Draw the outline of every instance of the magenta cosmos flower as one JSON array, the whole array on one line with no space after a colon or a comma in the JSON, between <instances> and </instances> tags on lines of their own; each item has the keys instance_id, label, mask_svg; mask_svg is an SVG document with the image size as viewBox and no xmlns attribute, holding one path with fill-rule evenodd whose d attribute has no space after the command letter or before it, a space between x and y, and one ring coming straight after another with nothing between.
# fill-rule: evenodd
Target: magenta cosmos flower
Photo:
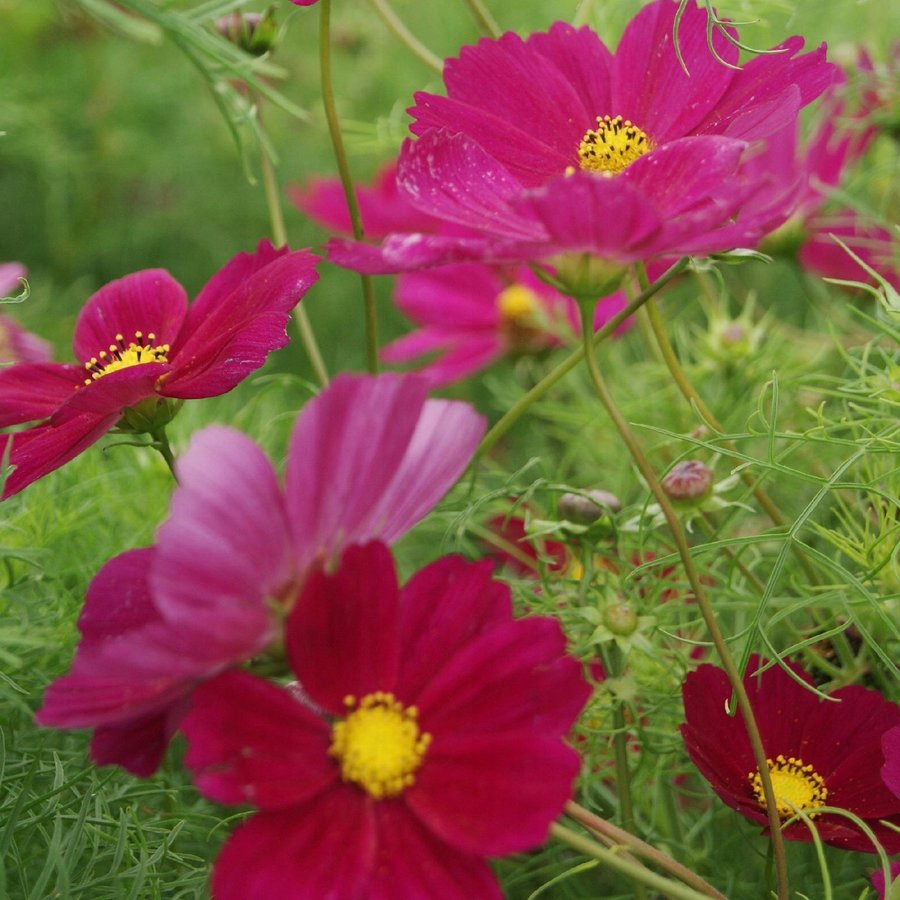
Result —
<instances>
[{"instance_id":1,"label":"magenta cosmos flower","mask_svg":"<svg viewBox=\"0 0 900 900\"><path fill-rule=\"evenodd\" d=\"M182 400L215 396L227 392L263 364L269 352L287 344L285 329L291 311L318 277L315 269L317 258L309 252L275 248L263 240L254 254L238 254L206 284L190 307L184 290L164 269L139 271L104 286L88 300L78 317L72 346L79 365L47 363L18 364L0 372L0 427L37 422L32 428L0 436L0 456L9 450L14 470L5 482L4 499L71 460L118 424L135 431L153 431L171 419Z\"/></svg>"},{"instance_id":2,"label":"magenta cosmos flower","mask_svg":"<svg viewBox=\"0 0 900 900\"><path fill-rule=\"evenodd\" d=\"M790 196L758 206L752 216L741 216L741 208L772 185L746 176L741 167L749 145L766 139L796 120L798 112L840 76L824 58L824 47L801 56L802 38L789 38L778 53L759 55L738 70L721 64L707 48L707 15L689 3L680 22L679 41L690 76L682 70L671 39L678 2L658 0L642 9L628 25L615 54L588 28L577 29L561 22L524 40L512 33L468 47L445 64L446 97L419 92L411 112L416 141L407 141L401 152L397 182L418 210L477 233L470 235L391 234L377 247L333 240L329 254L332 261L364 272L391 272L456 262L548 259L564 253L589 253L620 264L666 254L705 253L753 243L788 216ZM735 65L739 50L717 32L712 38L719 56Z\"/></svg>"},{"instance_id":3,"label":"magenta cosmos flower","mask_svg":"<svg viewBox=\"0 0 900 900\"><path fill-rule=\"evenodd\" d=\"M116 763L141 776L154 772L183 712L185 700L196 684L280 644L284 619L313 565L332 562L347 544L378 539L390 543L401 536L436 504L465 468L486 427L482 418L465 403L428 399L422 379L389 374L376 377L341 376L301 411L291 439L283 489L268 458L249 438L224 426L199 431L176 465L180 483L173 495L169 519L159 529L155 546L123 554L107 563L90 585L79 625L82 636L70 673L51 684L37 717L40 724L66 728L95 727L91 756L100 764Z\"/></svg>"},{"instance_id":4,"label":"magenta cosmos flower","mask_svg":"<svg viewBox=\"0 0 900 900\"><path fill-rule=\"evenodd\" d=\"M875 853L871 840L845 817L815 811L822 806L843 808L864 820L888 853L900 852L900 833L878 822L883 818L900 822L900 799L887 790L879 772L884 761L880 736L900 722L900 707L874 691L853 685L831 693L829 701L821 701L812 690L813 680L798 666L786 662L797 680L777 665L756 676L761 660L752 657L744 681L760 732L782 820L790 819L796 807L811 817L820 837L826 843L846 849ZM765 803L756 763L740 716L729 716L725 707L733 693L724 670L705 664L689 675L682 686L686 722L680 728L689 756L722 800L752 821L767 824ZM812 841L811 831L801 820L782 829L787 840Z\"/></svg>"},{"instance_id":5,"label":"magenta cosmos flower","mask_svg":"<svg viewBox=\"0 0 900 900\"><path fill-rule=\"evenodd\" d=\"M424 568L399 590L391 554L381 543L348 549L335 575L313 574L288 619L285 648L299 685L292 691L242 672L229 672L195 690L183 727L189 746L185 760L203 794L221 803L254 805L260 810L231 836L216 862L211 887L215 900L355 898L502 898L485 858L529 849L546 841L550 823L561 811L580 767L577 754L562 741L590 694L579 663L565 655L565 641L557 621L546 618L513 619L509 587L490 578L490 565L448 556Z\"/></svg>"},{"instance_id":6,"label":"magenta cosmos flower","mask_svg":"<svg viewBox=\"0 0 900 900\"><path fill-rule=\"evenodd\" d=\"M51 347L49 343L25 330L9 316L0 315L0 366L22 362L47 362L51 356ZM26 268L19 263L13 262L0 264L0 297L6 297L20 293L20 280L26 277Z\"/></svg>"}]
</instances>

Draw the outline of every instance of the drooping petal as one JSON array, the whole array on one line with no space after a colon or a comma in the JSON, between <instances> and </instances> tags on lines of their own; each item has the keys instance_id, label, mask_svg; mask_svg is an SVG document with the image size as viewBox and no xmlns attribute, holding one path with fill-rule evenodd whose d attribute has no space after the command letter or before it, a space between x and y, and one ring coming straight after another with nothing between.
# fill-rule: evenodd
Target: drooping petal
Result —
<instances>
[{"instance_id":1,"label":"drooping petal","mask_svg":"<svg viewBox=\"0 0 900 900\"><path fill-rule=\"evenodd\" d=\"M191 695L190 708L181 725L189 743L184 763L191 771L198 788L205 796L224 804L251 804L263 810L277 810L303 803L321 793L339 780L339 768L328 755L330 729L323 719L286 690L246 672L230 671L200 685Z\"/></svg>"},{"instance_id":2,"label":"drooping petal","mask_svg":"<svg viewBox=\"0 0 900 900\"><path fill-rule=\"evenodd\" d=\"M211 888L213 900L249 900L253 898L277 898L281 900L317 900L365 897L363 887L372 868L376 843L373 811L354 788L341 786L290 810L260 813L241 825L227 841L214 866Z\"/></svg>"},{"instance_id":3,"label":"drooping petal","mask_svg":"<svg viewBox=\"0 0 900 900\"><path fill-rule=\"evenodd\" d=\"M173 708L168 708L161 713L140 717L126 723L97 727L90 742L90 757L96 766L117 765L138 777L147 778L158 769L171 739L177 729L180 716L180 705L176 714Z\"/></svg>"},{"instance_id":4,"label":"drooping petal","mask_svg":"<svg viewBox=\"0 0 900 900\"><path fill-rule=\"evenodd\" d=\"M317 257L305 250L293 252L272 250L264 241L255 256L242 255L223 269L204 289L191 308L181 334L173 347L170 359L174 370L160 386L160 392L167 396L186 399L213 396L227 392L263 364L269 352L287 344L286 326L292 310L318 278L316 270Z\"/></svg>"},{"instance_id":5,"label":"drooping petal","mask_svg":"<svg viewBox=\"0 0 900 900\"><path fill-rule=\"evenodd\" d=\"M85 370L77 366L52 363L22 363L0 369L0 428L48 418L84 384Z\"/></svg>"},{"instance_id":6,"label":"drooping petal","mask_svg":"<svg viewBox=\"0 0 900 900\"><path fill-rule=\"evenodd\" d=\"M551 824L571 795L574 780L580 768L579 755L558 738L544 737L534 731L526 737L520 734L448 737L445 745L436 735L429 749L425 762L417 774L415 783L404 794L407 804L427 827L457 848L482 855L497 856L533 848L545 842Z\"/></svg>"},{"instance_id":7,"label":"drooping petal","mask_svg":"<svg viewBox=\"0 0 900 900\"><path fill-rule=\"evenodd\" d=\"M285 587L292 575L288 530L282 497L272 465L257 445L244 434L217 425L198 432L177 464L180 482L172 497L169 517L159 530L156 563L151 574L151 584L157 605L168 622L200 624L230 644L245 639L248 658L265 644L275 629L267 603Z\"/></svg>"},{"instance_id":8,"label":"drooping petal","mask_svg":"<svg viewBox=\"0 0 900 900\"><path fill-rule=\"evenodd\" d=\"M342 375L304 408L294 429L286 471L286 503L294 544L294 558L300 572L319 559L328 560L349 543L380 539L388 543L398 538L433 507L463 471L484 431L484 421L468 405L442 401L426 401L427 383L417 377L388 374L376 377Z\"/></svg>"},{"instance_id":9,"label":"drooping petal","mask_svg":"<svg viewBox=\"0 0 900 900\"><path fill-rule=\"evenodd\" d=\"M487 266L444 266L437 271L412 272L397 279L395 295L397 306L409 317L418 323L460 331L471 328L497 330L500 319L496 299L505 286L497 271Z\"/></svg>"},{"instance_id":10,"label":"drooping petal","mask_svg":"<svg viewBox=\"0 0 900 900\"><path fill-rule=\"evenodd\" d=\"M187 297L182 287L164 269L150 269L131 274L105 285L90 298L80 312L73 337L73 347L76 358L82 362L87 362L115 344L117 335L121 335L126 345L134 340L138 331L146 338L152 333L156 337L151 341L154 346L174 343L185 317L187 306Z\"/></svg>"},{"instance_id":11,"label":"drooping petal","mask_svg":"<svg viewBox=\"0 0 900 900\"><path fill-rule=\"evenodd\" d=\"M6 499L74 458L98 440L112 428L120 418L119 413L103 417L87 414L75 416L57 426L44 425L11 434L0 435L0 459L4 458L11 441L9 461L15 468L7 478L4 486L2 499Z\"/></svg>"},{"instance_id":12,"label":"drooping petal","mask_svg":"<svg viewBox=\"0 0 900 900\"><path fill-rule=\"evenodd\" d=\"M490 868L484 860L481 847L474 853L463 852L445 842L417 820L401 803L379 803L375 809L378 842L377 853L365 895L368 900L417 900L428 896L445 900L502 900L502 892Z\"/></svg>"},{"instance_id":13,"label":"drooping petal","mask_svg":"<svg viewBox=\"0 0 900 900\"><path fill-rule=\"evenodd\" d=\"M418 370L419 374L434 386L443 386L465 378L481 370L503 354L503 347L499 335L488 335L465 333L455 334L444 332L432 332L422 330L404 338L400 338L382 349L382 359L388 362L398 362L415 358L437 347L445 350L441 355Z\"/></svg>"},{"instance_id":14,"label":"drooping petal","mask_svg":"<svg viewBox=\"0 0 900 900\"><path fill-rule=\"evenodd\" d=\"M362 546L351 546L343 554L334 574L330 575L320 570L312 574L296 602L287 624L286 645L290 662L304 690L314 702L332 715L345 714L344 698L350 695L358 699L375 691L393 692L396 685L400 654L398 619L399 589L391 555L383 544L373 542ZM400 697L408 704L412 699Z\"/></svg>"}]
</instances>

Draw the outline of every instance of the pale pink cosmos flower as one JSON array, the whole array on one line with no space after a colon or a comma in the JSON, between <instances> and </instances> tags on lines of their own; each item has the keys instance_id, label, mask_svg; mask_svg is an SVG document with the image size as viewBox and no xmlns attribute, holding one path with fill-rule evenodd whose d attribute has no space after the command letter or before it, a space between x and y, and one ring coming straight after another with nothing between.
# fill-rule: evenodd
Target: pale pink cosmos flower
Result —
<instances>
[{"instance_id":1,"label":"pale pink cosmos flower","mask_svg":"<svg viewBox=\"0 0 900 900\"><path fill-rule=\"evenodd\" d=\"M387 374L376 377L341 375L301 411L290 442L283 488L266 456L246 435L218 425L199 432L177 464L179 484L153 547L128 552L108 562L91 583L79 624L82 636L70 673L51 684L37 717L39 724L65 728L93 727L92 756L98 764L116 763L143 777L154 771L182 715L188 695L197 684L280 643L283 622L312 567L333 562L346 546L373 539L393 543L427 513L463 472L485 429L484 419L465 403L427 399L427 384L418 377Z\"/></svg>"},{"instance_id":2,"label":"pale pink cosmos flower","mask_svg":"<svg viewBox=\"0 0 900 900\"><path fill-rule=\"evenodd\" d=\"M0 314L0 366L21 362L46 362L51 358L52 349L49 343L26 330L8 315ZM21 281L26 275L26 268L18 262L0 263L0 297L13 297L20 293Z\"/></svg>"},{"instance_id":3,"label":"pale pink cosmos flower","mask_svg":"<svg viewBox=\"0 0 900 900\"><path fill-rule=\"evenodd\" d=\"M418 210L476 234L391 233L376 247L338 240L331 242L329 256L337 264L365 272L393 272L469 261L508 262L551 258L564 253L589 253L621 264L663 255L699 254L756 244L762 235L785 220L791 197L774 198L745 215L742 208L768 188L741 168L748 149L795 122L799 112L840 76L826 60L824 46L801 56L802 38L789 38L774 53L757 56L738 69L722 65L708 49L706 14L691 3L684 7L678 38L689 75L682 69L672 44L677 1L658 0L644 7L629 24L614 54L592 30L559 23L524 40L512 33L468 47L444 66L447 96L419 93L411 111L416 139L405 142L400 158L397 183ZM719 57L736 65L739 49L716 31L712 38Z\"/></svg>"}]
</instances>

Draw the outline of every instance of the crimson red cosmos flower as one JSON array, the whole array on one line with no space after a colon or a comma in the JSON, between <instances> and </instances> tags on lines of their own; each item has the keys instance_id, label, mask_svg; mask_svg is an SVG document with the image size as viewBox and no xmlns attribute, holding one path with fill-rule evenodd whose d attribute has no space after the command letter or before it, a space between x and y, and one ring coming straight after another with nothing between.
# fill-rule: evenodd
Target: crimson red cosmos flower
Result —
<instances>
[{"instance_id":1,"label":"crimson red cosmos flower","mask_svg":"<svg viewBox=\"0 0 900 900\"><path fill-rule=\"evenodd\" d=\"M740 166L750 143L764 140L796 120L798 113L840 75L824 58L824 48L798 56L803 39L790 37L775 53L760 55L737 69L738 49L721 34L712 36L718 54L735 67L723 66L707 48L707 15L690 2L684 8L678 36L689 76L679 63L671 37L679 3L658 0L644 7L629 24L615 53L611 53L594 32L560 22L524 40L512 33L468 47L445 64L446 97L419 92L411 112L416 140L406 142L400 156L398 184L420 211L475 232L474 236L459 234L391 234L377 247L332 240L329 259L358 271L387 272L469 261L513 261L551 258L564 253L589 253L620 264L666 254L705 253L753 243L788 216L790 195L758 205L752 216L741 216L741 208L771 185L745 176Z\"/></svg>"},{"instance_id":2,"label":"crimson red cosmos flower","mask_svg":"<svg viewBox=\"0 0 900 900\"><path fill-rule=\"evenodd\" d=\"M568 562L568 555L566 545L560 542L527 534L525 527L525 520L518 516L509 516L501 514L491 517L485 525L499 539L499 543L486 540L482 541L483 551L500 566L506 568L516 577L538 577L540 573L540 562L545 561L550 572L560 572L566 569Z\"/></svg>"},{"instance_id":3,"label":"crimson red cosmos flower","mask_svg":"<svg viewBox=\"0 0 900 900\"><path fill-rule=\"evenodd\" d=\"M318 277L315 269L317 257L305 250L291 252L262 241L254 254L238 254L206 284L190 308L183 288L164 269L139 271L104 286L87 301L78 318L73 339L74 354L81 364L23 363L0 371L0 427L39 422L26 430L0 436L0 458L12 443L9 459L15 469L5 482L4 499L71 460L119 423L135 431L153 431L171 419L182 400L215 396L227 392L263 364L269 352L287 344L285 329L290 312Z\"/></svg>"},{"instance_id":4,"label":"crimson red cosmos flower","mask_svg":"<svg viewBox=\"0 0 900 900\"><path fill-rule=\"evenodd\" d=\"M900 818L900 798L888 791L879 774L884 759L880 744L881 734L900 723L900 707L875 692L856 685L837 690L824 702L803 684L813 686L812 680L798 665L787 663L797 680L777 665L756 676L761 660L752 657L744 681L760 731L782 820L788 820L798 808L811 817L822 841L846 849L875 853L871 840L845 817L815 811L822 806L842 808L865 820L887 852L900 852L900 834L877 820ZM685 723L680 730L691 759L722 800L749 819L765 825L767 819L759 774L741 718L729 715L725 706L733 693L724 670L704 664L686 678L683 688ZM782 829L787 840L811 841L811 831L801 820Z\"/></svg>"},{"instance_id":5,"label":"crimson red cosmos flower","mask_svg":"<svg viewBox=\"0 0 900 900\"><path fill-rule=\"evenodd\" d=\"M229 672L197 689L182 727L190 744L185 759L203 795L226 804L251 803L261 811L238 828L219 855L211 882L215 900L357 898L404 900L503 897L485 859L539 846L570 794L580 759L562 740L591 693L577 661L565 656L565 640L557 622L547 618L513 619L509 588L490 579L490 565L446 556L422 570L399 590L390 553L381 543L348 548L335 575L313 574L286 624L286 650L299 684L295 690L282 688L243 672Z\"/></svg>"},{"instance_id":6,"label":"crimson red cosmos flower","mask_svg":"<svg viewBox=\"0 0 900 900\"><path fill-rule=\"evenodd\" d=\"M290 444L283 490L269 460L249 438L227 427L210 427L198 433L176 465L180 483L173 495L169 519L160 528L155 546L126 553L108 562L91 583L79 624L82 636L70 673L51 684L37 717L39 724L65 728L95 727L91 753L98 764L116 763L143 777L156 770L194 685L282 643L283 620L312 567L335 560L346 545L375 539L393 543L429 511L463 471L484 431L484 420L465 403L427 399L427 384L415 377L390 374L374 377L339 376L299 415Z\"/></svg>"}]
</instances>

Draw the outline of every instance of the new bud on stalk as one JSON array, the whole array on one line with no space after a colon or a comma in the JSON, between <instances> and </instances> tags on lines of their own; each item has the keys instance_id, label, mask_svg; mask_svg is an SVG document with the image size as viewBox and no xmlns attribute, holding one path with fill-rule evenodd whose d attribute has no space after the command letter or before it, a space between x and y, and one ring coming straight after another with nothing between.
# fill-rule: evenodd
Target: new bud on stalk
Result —
<instances>
[{"instance_id":1,"label":"new bud on stalk","mask_svg":"<svg viewBox=\"0 0 900 900\"><path fill-rule=\"evenodd\" d=\"M237 11L216 21L215 28L225 38L253 56L261 56L273 49L277 39L277 25L274 18L274 7L270 7L265 13L242 13Z\"/></svg>"},{"instance_id":2,"label":"new bud on stalk","mask_svg":"<svg viewBox=\"0 0 900 900\"><path fill-rule=\"evenodd\" d=\"M686 460L677 464L666 474L661 483L663 490L670 499L680 502L696 503L703 500L711 493L714 479L713 471L704 464L698 460Z\"/></svg>"},{"instance_id":3,"label":"new bud on stalk","mask_svg":"<svg viewBox=\"0 0 900 900\"><path fill-rule=\"evenodd\" d=\"M603 611L603 623L614 636L626 637L634 633L638 626L639 622L637 614L631 605L623 601L610 603Z\"/></svg>"},{"instance_id":4,"label":"new bud on stalk","mask_svg":"<svg viewBox=\"0 0 900 900\"><path fill-rule=\"evenodd\" d=\"M558 512L559 516L577 524L588 525L592 524L609 511L615 513L621 511L621 502L615 495L607 491L596 489L579 494L567 492L561 495L558 502Z\"/></svg>"}]
</instances>

